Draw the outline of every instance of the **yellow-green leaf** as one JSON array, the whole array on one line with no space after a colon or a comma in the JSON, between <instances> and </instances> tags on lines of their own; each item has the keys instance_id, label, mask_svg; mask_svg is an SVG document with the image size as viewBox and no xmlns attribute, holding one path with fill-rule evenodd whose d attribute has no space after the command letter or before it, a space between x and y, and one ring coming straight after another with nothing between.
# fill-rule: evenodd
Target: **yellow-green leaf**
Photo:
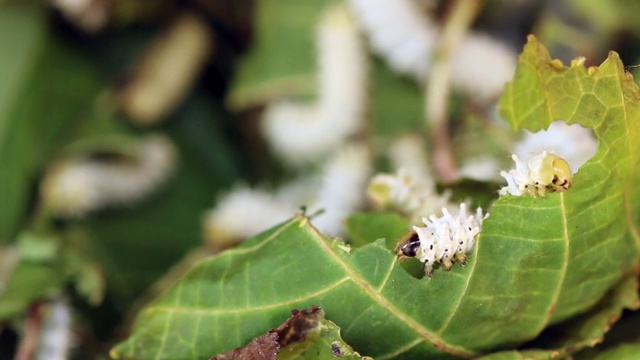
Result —
<instances>
[{"instance_id":1,"label":"yellow-green leaf","mask_svg":"<svg viewBox=\"0 0 640 360\"><path fill-rule=\"evenodd\" d=\"M626 72L617 54L612 51L600 67L585 68L579 60L566 67L557 60L551 60L547 50L531 35L520 59L515 79L507 86L501 102L501 114L517 129L525 128L534 131L545 128L553 121L561 119L569 123L592 128L599 142L598 153L578 171L574 178L574 186L568 191L545 200L526 198L501 200L496 205L496 210L509 206L514 221L529 223L543 221L549 234L548 239L557 239L557 256L562 259L563 267L557 278L550 276L549 281L558 280L557 300L550 310L550 321L554 323L585 310L599 300L603 293L620 279L625 270L637 263L640 244L638 221L640 214L640 193L638 187L640 148L640 91L632 76ZM530 216L535 211L542 211L539 218Z\"/></svg>"}]
</instances>

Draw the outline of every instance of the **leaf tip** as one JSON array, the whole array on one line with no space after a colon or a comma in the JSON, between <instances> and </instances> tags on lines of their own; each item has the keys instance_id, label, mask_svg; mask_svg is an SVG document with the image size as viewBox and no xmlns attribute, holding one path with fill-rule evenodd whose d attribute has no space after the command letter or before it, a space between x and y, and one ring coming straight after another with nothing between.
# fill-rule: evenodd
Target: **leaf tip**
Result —
<instances>
[{"instance_id":1,"label":"leaf tip","mask_svg":"<svg viewBox=\"0 0 640 360\"><path fill-rule=\"evenodd\" d=\"M570 66L573 67L579 67L584 66L586 59L584 56L580 56L572 60Z\"/></svg>"},{"instance_id":2,"label":"leaf tip","mask_svg":"<svg viewBox=\"0 0 640 360\"><path fill-rule=\"evenodd\" d=\"M559 59L554 59L550 61L550 63L551 67L557 70L561 70L565 68L565 67L561 60ZM573 60L572 63L573 65Z\"/></svg>"},{"instance_id":3,"label":"leaf tip","mask_svg":"<svg viewBox=\"0 0 640 360\"><path fill-rule=\"evenodd\" d=\"M620 56L619 55L616 51L610 50L608 53L608 58L611 59L616 60L620 60Z\"/></svg>"}]
</instances>

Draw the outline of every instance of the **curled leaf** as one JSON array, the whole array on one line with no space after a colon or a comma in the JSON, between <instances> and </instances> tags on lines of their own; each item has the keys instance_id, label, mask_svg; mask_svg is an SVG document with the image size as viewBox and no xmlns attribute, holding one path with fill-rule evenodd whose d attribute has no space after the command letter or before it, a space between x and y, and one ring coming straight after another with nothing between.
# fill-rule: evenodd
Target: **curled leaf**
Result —
<instances>
[{"instance_id":1,"label":"curled leaf","mask_svg":"<svg viewBox=\"0 0 640 360\"><path fill-rule=\"evenodd\" d=\"M250 343L243 347L234 349L234 350L214 356L209 360L240 360L244 359L259 360L276 360L280 346L278 342L278 334L271 331L253 339Z\"/></svg>"},{"instance_id":2,"label":"curled leaf","mask_svg":"<svg viewBox=\"0 0 640 360\"><path fill-rule=\"evenodd\" d=\"M354 358L361 358L356 352L339 338L339 329L332 323L324 318L324 311L319 307L313 306L308 310L293 310L291 317L277 328L255 338L247 345L219 355L214 356L210 360L269 360L295 358L308 354L313 359L324 359L329 352L335 357ZM303 344L306 340L310 344Z\"/></svg>"},{"instance_id":3,"label":"curled leaf","mask_svg":"<svg viewBox=\"0 0 640 360\"><path fill-rule=\"evenodd\" d=\"M293 307L321 306L342 329L343 338L358 350L378 358L419 359L471 358L494 351L513 348L535 338L546 328L592 309L638 262L639 251L640 188L635 186L640 166L640 91L630 75L626 74L617 54L612 53L600 67L587 69L578 60L567 67L551 59L542 45L531 36L521 57L514 81L508 85L501 105L503 114L516 128L541 129L558 119L592 128L599 141L598 152L574 176L571 189L541 198L505 196L496 201L465 267L455 266L450 272L436 271L431 279L416 279L409 275L381 240L345 252L340 248L342 241L326 238L301 216L196 266L160 299L141 312L131 337L114 349L113 353L129 358L163 357L168 358L199 358L245 344L258 332ZM181 342L171 341L171 334L180 334Z\"/></svg>"}]
</instances>

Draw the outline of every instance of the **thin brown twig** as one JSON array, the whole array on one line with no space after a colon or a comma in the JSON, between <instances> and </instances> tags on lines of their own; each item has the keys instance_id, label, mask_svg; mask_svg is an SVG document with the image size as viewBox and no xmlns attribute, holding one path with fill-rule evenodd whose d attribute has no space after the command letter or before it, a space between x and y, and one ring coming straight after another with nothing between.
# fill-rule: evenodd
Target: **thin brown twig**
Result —
<instances>
[{"instance_id":1,"label":"thin brown twig","mask_svg":"<svg viewBox=\"0 0 640 360\"><path fill-rule=\"evenodd\" d=\"M453 153L452 141L449 132L448 102L451 89L451 61L456 49L482 6L484 0L457 0L452 5L437 46L434 62L427 81L426 102L425 100L427 124L433 141L433 164L436 175L439 181L446 184L455 181L458 176L458 172Z\"/></svg>"},{"instance_id":2,"label":"thin brown twig","mask_svg":"<svg viewBox=\"0 0 640 360\"><path fill-rule=\"evenodd\" d=\"M32 303L27 312L26 324L25 325L24 332L19 345L18 350L13 360L29 360L33 359L37 349L41 326L42 326L42 310L43 302L38 301L33 303Z\"/></svg>"}]
</instances>

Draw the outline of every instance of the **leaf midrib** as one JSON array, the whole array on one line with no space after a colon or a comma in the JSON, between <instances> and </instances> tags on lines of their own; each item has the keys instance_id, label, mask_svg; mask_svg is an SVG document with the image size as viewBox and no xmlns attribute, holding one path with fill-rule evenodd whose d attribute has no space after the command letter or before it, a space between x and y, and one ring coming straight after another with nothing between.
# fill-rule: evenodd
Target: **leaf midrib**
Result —
<instances>
[{"instance_id":1,"label":"leaf midrib","mask_svg":"<svg viewBox=\"0 0 640 360\"><path fill-rule=\"evenodd\" d=\"M322 234L318 233L316 229L309 224L309 220L305 218L303 221L307 223L314 236L313 237L325 250L344 270L350 279L377 303L409 327L422 338L430 342L436 348L447 353L464 358L472 358L478 355L478 354L447 343L435 335L435 333L429 331L410 317L402 312L392 304L377 291L364 279L355 272L351 268L329 245L323 238ZM396 260L392 266L397 264Z\"/></svg>"},{"instance_id":2,"label":"leaf midrib","mask_svg":"<svg viewBox=\"0 0 640 360\"><path fill-rule=\"evenodd\" d=\"M559 299L566 277L568 266L570 245L569 240L567 214L565 200L565 193L559 193L560 215L562 220L563 234L564 252L561 271L560 272L560 277L549 303L549 307L538 328L537 333L540 333L546 326L553 315L554 311Z\"/></svg>"},{"instance_id":3,"label":"leaf midrib","mask_svg":"<svg viewBox=\"0 0 640 360\"><path fill-rule=\"evenodd\" d=\"M436 332L437 334L441 334L445 332L449 325L451 321L457 313L457 309L460 305L462 301L468 290L471 279L475 273L475 270L477 262L477 258L478 248L480 246L482 235L481 231L476 241L476 244L473 250L473 254L472 255L474 259L463 288L459 293L459 295L447 319L443 323L443 324Z\"/></svg>"},{"instance_id":4,"label":"leaf midrib","mask_svg":"<svg viewBox=\"0 0 640 360\"><path fill-rule=\"evenodd\" d=\"M207 316L222 315L242 315L246 313L266 311L272 309L285 307L318 297L332 291L336 288L347 282L350 278L346 276L342 278L316 292L305 294L305 296L289 299L283 302L273 303L266 305L250 307L241 307L233 309L227 308L222 309L218 308L212 309L206 308L166 306L149 306L144 312L145 315L149 315L155 313L170 313L191 314Z\"/></svg>"}]
</instances>

